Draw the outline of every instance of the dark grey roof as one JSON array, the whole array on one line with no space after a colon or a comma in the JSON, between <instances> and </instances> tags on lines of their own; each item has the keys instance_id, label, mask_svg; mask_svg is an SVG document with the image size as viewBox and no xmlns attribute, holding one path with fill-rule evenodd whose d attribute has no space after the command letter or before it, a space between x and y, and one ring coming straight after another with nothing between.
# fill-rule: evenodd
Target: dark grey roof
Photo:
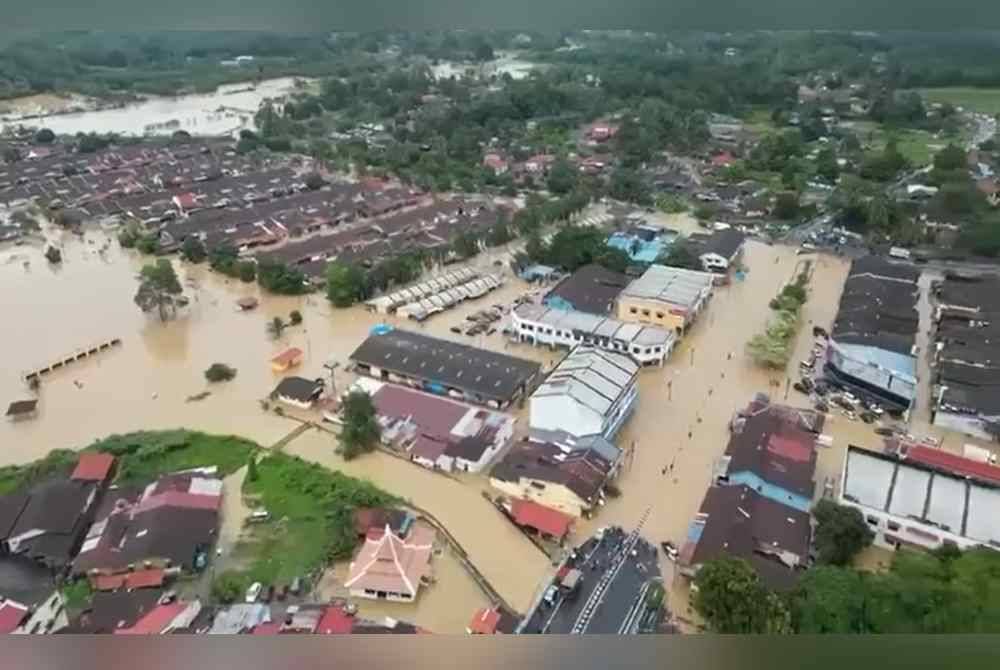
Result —
<instances>
[{"instance_id":1,"label":"dark grey roof","mask_svg":"<svg viewBox=\"0 0 1000 670\"><path fill-rule=\"evenodd\" d=\"M913 283L917 282L920 272L915 266L909 263L894 261L882 256L869 255L854 260L849 273L849 278L857 275L866 274Z\"/></svg>"},{"instance_id":2,"label":"dark grey roof","mask_svg":"<svg viewBox=\"0 0 1000 670\"><path fill-rule=\"evenodd\" d=\"M163 592L161 589L139 589L130 591L102 592L93 593L90 604L81 616L77 633L98 633L109 634L121 627L131 627L143 616L156 607Z\"/></svg>"},{"instance_id":3,"label":"dark grey roof","mask_svg":"<svg viewBox=\"0 0 1000 670\"><path fill-rule=\"evenodd\" d=\"M728 260L733 258L744 243L746 236L741 232L732 228L715 231L705 239L698 244L698 255L711 253L716 254Z\"/></svg>"},{"instance_id":4,"label":"dark grey roof","mask_svg":"<svg viewBox=\"0 0 1000 670\"><path fill-rule=\"evenodd\" d=\"M554 444L529 442L525 441L514 446L492 470L491 477L508 482L518 482L522 477L564 485L584 501L592 501L609 477L613 464L603 458L597 451L580 449L564 455L564 451Z\"/></svg>"},{"instance_id":5,"label":"dark grey roof","mask_svg":"<svg viewBox=\"0 0 1000 670\"><path fill-rule=\"evenodd\" d=\"M49 596L54 590L54 576L52 572L28 557L22 556L5 556L0 558L0 596L11 599L29 605L33 605L41 602Z\"/></svg>"},{"instance_id":6,"label":"dark grey roof","mask_svg":"<svg viewBox=\"0 0 1000 670\"><path fill-rule=\"evenodd\" d=\"M109 525L105 531L105 536L124 539L105 543L102 538L102 545L79 555L73 563L73 573L82 574L92 569L120 569L152 559L167 559L174 565L189 571L193 569L196 553L208 551L215 539L218 522L218 511L214 509L201 509L166 506L161 506L134 515L124 514L114 514L108 520Z\"/></svg>"},{"instance_id":7,"label":"dark grey roof","mask_svg":"<svg viewBox=\"0 0 1000 670\"><path fill-rule=\"evenodd\" d=\"M936 292L938 300L943 304L981 310L987 312L1000 312L1000 278L995 275L991 275L972 277L963 277L956 275L949 275L938 284Z\"/></svg>"},{"instance_id":8,"label":"dark grey roof","mask_svg":"<svg viewBox=\"0 0 1000 670\"><path fill-rule=\"evenodd\" d=\"M522 387L528 387L537 375L541 367L539 363L399 329L394 329L386 333L370 335L349 357L353 362L376 367L430 383L437 383L486 398L505 402L514 397Z\"/></svg>"},{"instance_id":9,"label":"dark grey roof","mask_svg":"<svg viewBox=\"0 0 1000 670\"><path fill-rule=\"evenodd\" d=\"M906 269L901 270L877 257L869 256L855 261L843 289L838 312L831 334L839 342L872 346L909 355L913 349L919 324L919 315L916 309L918 298L918 289L915 283L898 279L887 278L885 273L894 272L898 275L909 275Z\"/></svg>"},{"instance_id":10,"label":"dark grey roof","mask_svg":"<svg viewBox=\"0 0 1000 670\"><path fill-rule=\"evenodd\" d=\"M89 521L89 508L96 491L95 483L63 479L53 479L35 485L25 494L26 498L16 495L4 499L5 506L0 525L4 533L0 540L17 536L35 530L42 531L39 535L20 541L15 552L58 567L67 563L81 540ZM14 511L18 506L20 510L14 520Z\"/></svg>"},{"instance_id":11,"label":"dark grey roof","mask_svg":"<svg viewBox=\"0 0 1000 670\"><path fill-rule=\"evenodd\" d=\"M306 379L301 377L293 376L282 379L272 394L286 397L303 402L314 401L324 388L323 381Z\"/></svg>"},{"instance_id":12,"label":"dark grey roof","mask_svg":"<svg viewBox=\"0 0 1000 670\"><path fill-rule=\"evenodd\" d=\"M766 498L746 485L733 486L713 486L708 489L700 509L701 514L707 515L704 527L690 559L692 566L725 556L733 556L745 559L755 568L764 582L772 589L787 590L795 584L800 573L794 568L782 564L773 554L786 551L796 554L804 561L808 553L811 535L809 514Z\"/></svg>"},{"instance_id":13,"label":"dark grey roof","mask_svg":"<svg viewBox=\"0 0 1000 670\"><path fill-rule=\"evenodd\" d=\"M30 399L11 402L6 413L7 416L15 416L32 412L36 409L38 403L38 399Z\"/></svg>"},{"instance_id":14,"label":"dark grey roof","mask_svg":"<svg viewBox=\"0 0 1000 670\"><path fill-rule=\"evenodd\" d=\"M556 296L571 304L573 308L579 311L602 315L608 315L612 310L613 302L628 284L630 279L627 275L611 271L599 265L592 264L582 267L562 280L547 294L546 298Z\"/></svg>"}]
</instances>

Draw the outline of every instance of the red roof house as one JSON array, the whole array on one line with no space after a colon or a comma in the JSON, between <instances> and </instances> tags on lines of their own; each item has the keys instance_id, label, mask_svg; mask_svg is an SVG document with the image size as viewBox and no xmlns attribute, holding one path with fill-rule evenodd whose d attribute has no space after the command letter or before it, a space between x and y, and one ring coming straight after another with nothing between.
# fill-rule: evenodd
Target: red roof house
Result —
<instances>
[{"instance_id":1,"label":"red roof house","mask_svg":"<svg viewBox=\"0 0 1000 670\"><path fill-rule=\"evenodd\" d=\"M327 607L319 621L314 632L317 634L350 634L354 626L354 617L346 612L342 606L332 605Z\"/></svg>"},{"instance_id":2,"label":"red roof house","mask_svg":"<svg viewBox=\"0 0 1000 670\"><path fill-rule=\"evenodd\" d=\"M113 591L122 588L129 590L163 586L165 574L163 569L147 569L135 572L107 575L92 575L90 580L93 588L98 591Z\"/></svg>"},{"instance_id":3,"label":"red roof house","mask_svg":"<svg viewBox=\"0 0 1000 670\"><path fill-rule=\"evenodd\" d=\"M515 499L511 503L511 517L517 525L533 529L544 535L558 539L562 539L568 532L573 521L572 517L557 510L552 509L531 500Z\"/></svg>"},{"instance_id":4,"label":"red roof house","mask_svg":"<svg viewBox=\"0 0 1000 670\"><path fill-rule=\"evenodd\" d=\"M470 634L491 635L495 633L497 625L500 620L500 612L495 608L482 608L476 612L466 631Z\"/></svg>"},{"instance_id":5,"label":"red roof house","mask_svg":"<svg viewBox=\"0 0 1000 670\"><path fill-rule=\"evenodd\" d=\"M80 454L77 465L71 475L72 480L103 482L107 480L111 472L115 459L113 455L105 453L89 452L85 452Z\"/></svg>"},{"instance_id":6,"label":"red roof house","mask_svg":"<svg viewBox=\"0 0 1000 670\"><path fill-rule=\"evenodd\" d=\"M26 617L28 613L28 607L12 600L5 600L0 605L0 634L7 634L11 633L19 627Z\"/></svg>"},{"instance_id":7,"label":"red roof house","mask_svg":"<svg viewBox=\"0 0 1000 670\"><path fill-rule=\"evenodd\" d=\"M507 161L500 155L496 153L489 153L484 156L483 163L484 167L491 169L497 176L508 171L509 166Z\"/></svg>"},{"instance_id":8,"label":"red roof house","mask_svg":"<svg viewBox=\"0 0 1000 670\"><path fill-rule=\"evenodd\" d=\"M272 369L276 372L284 372L291 368L300 364L303 354L302 350L296 347L292 347L280 353L271 359Z\"/></svg>"},{"instance_id":9,"label":"red roof house","mask_svg":"<svg viewBox=\"0 0 1000 670\"><path fill-rule=\"evenodd\" d=\"M129 635L156 635L165 634L176 628L182 628L190 624L200 609L200 603L196 601L191 603L185 602L177 602L159 605L141 618L130 628L117 629L114 634Z\"/></svg>"},{"instance_id":10,"label":"red roof house","mask_svg":"<svg viewBox=\"0 0 1000 670\"><path fill-rule=\"evenodd\" d=\"M727 167L736 161L734 157L729 151L724 151L712 157L711 162L714 167Z\"/></svg>"}]
</instances>

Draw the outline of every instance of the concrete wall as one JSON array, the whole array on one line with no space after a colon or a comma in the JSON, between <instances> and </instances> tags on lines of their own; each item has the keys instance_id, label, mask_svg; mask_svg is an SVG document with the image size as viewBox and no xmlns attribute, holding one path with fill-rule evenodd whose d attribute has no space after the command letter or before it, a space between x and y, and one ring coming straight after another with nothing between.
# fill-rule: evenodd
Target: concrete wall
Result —
<instances>
[{"instance_id":1,"label":"concrete wall","mask_svg":"<svg viewBox=\"0 0 1000 670\"><path fill-rule=\"evenodd\" d=\"M512 320L512 325L519 342L558 347L572 348L587 341L574 339L573 334L569 331L565 331L531 321L520 320L515 316ZM595 338L593 342L586 342L608 351L627 354L642 365L660 365L669 357L675 339L663 346L651 347L641 347L637 345L621 346L617 348L604 346L601 340Z\"/></svg>"},{"instance_id":2,"label":"concrete wall","mask_svg":"<svg viewBox=\"0 0 1000 670\"><path fill-rule=\"evenodd\" d=\"M850 506L859 510L866 519L869 529L875 533L874 545L888 549L895 549L898 544L910 545L930 550L938 548L947 540L964 550L979 546L979 542L955 534L911 519L894 515L879 509L867 507L841 497L839 501L841 505Z\"/></svg>"},{"instance_id":3,"label":"concrete wall","mask_svg":"<svg viewBox=\"0 0 1000 670\"><path fill-rule=\"evenodd\" d=\"M955 431L987 441L992 441L994 438L985 429L981 418L973 415L954 413L943 410L936 410L934 418L933 425Z\"/></svg>"},{"instance_id":4,"label":"concrete wall","mask_svg":"<svg viewBox=\"0 0 1000 670\"><path fill-rule=\"evenodd\" d=\"M491 478L490 483L495 488L508 496L533 500L543 505L578 518L584 516L584 512L589 510L589 505L566 487L562 485L541 481L536 481L542 488L530 485L535 481L523 477L518 483L508 482Z\"/></svg>"},{"instance_id":5,"label":"concrete wall","mask_svg":"<svg viewBox=\"0 0 1000 670\"><path fill-rule=\"evenodd\" d=\"M663 303L621 296L616 303L616 318L622 321L653 325L678 332L683 331L693 318L693 314L685 315L671 313L669 307Z\"/></svg>"}]
</instances>

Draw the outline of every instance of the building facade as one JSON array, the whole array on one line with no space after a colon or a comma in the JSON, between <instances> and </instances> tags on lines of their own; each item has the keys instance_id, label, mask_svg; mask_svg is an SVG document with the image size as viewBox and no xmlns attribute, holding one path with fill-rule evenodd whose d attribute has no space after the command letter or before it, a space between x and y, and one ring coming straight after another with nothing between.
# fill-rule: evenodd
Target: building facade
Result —
<instances>
[{"instance_id":1,"label":"building facade","mask_svg":"<svg viewBox=\"0 0 1000 670\"><path fill-rule=\"evenodd\" d=\"M616 307L616 316L621 321L653 325L681 334L688 328L710 299L714 282L713 274L657 265L651 265L642 276L632 282L619 296Z\"/></svg>"}]
</instances>

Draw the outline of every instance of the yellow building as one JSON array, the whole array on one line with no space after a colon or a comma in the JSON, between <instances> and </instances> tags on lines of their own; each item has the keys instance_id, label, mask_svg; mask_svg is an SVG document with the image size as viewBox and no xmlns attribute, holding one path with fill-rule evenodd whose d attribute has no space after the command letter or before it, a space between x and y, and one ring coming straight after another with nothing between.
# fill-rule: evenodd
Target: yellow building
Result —
<instances>
[{"instance_id":1,"label":"yellow building","mask_svg":"<svg viewBox=\"0 0 1000 670\"><path fill-rule=\"evenodd\" d=\"M711 294L714 279L711 273L695 271L652 264L643 275L630 283L619 296L616 302L616 317L622 321L647 324L673 330L679 334L684 332L705 305Z\"/></svg>"}]
</instances>

